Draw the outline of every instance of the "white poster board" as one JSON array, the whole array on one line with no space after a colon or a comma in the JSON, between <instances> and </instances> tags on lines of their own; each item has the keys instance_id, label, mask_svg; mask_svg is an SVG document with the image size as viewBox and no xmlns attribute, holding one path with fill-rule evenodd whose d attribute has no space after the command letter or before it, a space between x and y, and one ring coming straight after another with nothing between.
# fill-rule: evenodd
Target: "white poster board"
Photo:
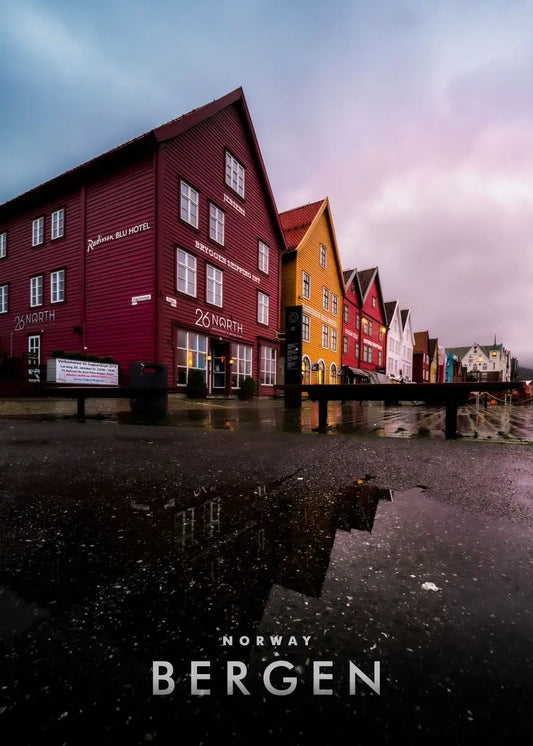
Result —
<instances>
[{"instance_id":1,"label":"white poster board","mask_svg":"<svg viewBox=\"0 0 533 746\"><path fill-rule=\"evenodd\" d=\"M89 385L118 385L118 364L99 363L95 362L57 358L50 358L47 362L47 382Z\"/></svg>"}]
</instances>

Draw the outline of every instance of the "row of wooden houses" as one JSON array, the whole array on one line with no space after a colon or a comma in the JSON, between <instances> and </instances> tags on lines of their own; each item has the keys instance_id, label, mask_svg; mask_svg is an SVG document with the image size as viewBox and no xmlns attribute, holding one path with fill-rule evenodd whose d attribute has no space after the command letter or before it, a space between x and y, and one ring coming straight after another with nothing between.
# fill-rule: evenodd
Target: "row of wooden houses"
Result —
<instances>
[{"instance_id":1,"label":"row of wooden houses","mask_svg":"<svg viewBox=\"0 0 533 746\"><path fill-rule=\"evenodd\" d=\"M284 376L284 308L302 306L302 381L316 383L379 380L433 380L436 365L427 332L414 333L409 309L384 300L378 268L343 269L328 198L279 214L243 91L238 90L140 136L0 205L0 358L27 360L32 376L40 377L44 361L57 354L108 357L119 364L121 382L128 383L133 363L155 361L166 365L169 386L185 387L192 371L200 371L211 395L237 393L246 377L254 378L259 395L272 395Z\"/></svg>"}]
</instances>

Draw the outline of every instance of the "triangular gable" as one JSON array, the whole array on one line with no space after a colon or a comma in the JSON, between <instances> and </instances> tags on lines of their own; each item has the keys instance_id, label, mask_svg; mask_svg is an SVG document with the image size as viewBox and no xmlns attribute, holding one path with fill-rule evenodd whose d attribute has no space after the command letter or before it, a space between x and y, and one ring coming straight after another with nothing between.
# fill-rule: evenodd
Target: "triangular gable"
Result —
<instances>
[{"instance_id":1,"label":"triangular gable","mask_svg":"<svg viewBox=\"0 0 533 746\"><path fill-rule=\"evenodd\" d=\"M390 301L385 303L384 302L385 314L386 312L385 320L389 329L390 327L394 316L398 309L399 305L397 301ZM401 323L400 326L401 329Z\"/></svg>"},{"instance_id":2,"label":"triangular gable","mask_svg":"<svg viewBox=\"0 0 533 746\"><path fill-rule=\"evenodd\" d=\"M358 302L360 307L362 308L363 302L363 298L359 280L358 272L355 268L343 272L345 287L346 290L348 290L353 282L355 288L355 292L358 298Z\"/></svg>"},{"instance_id":3,"label":"triangular gable","mask_svg":"<svg viewBox=\"0 0 533 746\"><path fill-rule=\"evenodd\" d=\"M297 249L313 232L321 217L325 213L331 237L331 241L340 287L345 288L344 278L338 246L331 213L328 196L321 201L309 204L283 212L279 217L288 249Z\"/></svg>"},{"instance_id":4,"label":"triangular gable","mask_svg":"<svg viewBox=\"0 0 533 746\"><path fill-rule=\"evenodd\" d=\"M226 95L149 131L56 177L9 201L0 206L0 217L4 208L12 209L18 203L22 206L38 197L42 190L62 189L71 188L92 173L109 168L118 158L130 157L136 153L149 152L155 145L176 137L233 104L241 105L243 117L257 161L261 178L267 194L273 221L278 231L282 246L286 246L275 201L242 87L240 87Z\"/></svg>"},{"instance_id":5,"label":"triangular gable","mask_svg":"<svg viewBox=\"0 0 533 746\"><path fill-rule=\"evenodd\" d=\"M424 331L420 332L414 332L414 353L424 353L428 351L428 340L429 336L428 331Z\"/></svg>"},{"instance_id":6,"label":"triangular gable","mask_svg":"<svg viewBox=\"0 0 533 746\"><path fill-rule=\"evenodd\" d=\"M373 283L375 283L377 288L382 317L385 322L387 318L384 304L378 267L368 269L358 272L359 279L362 295L362 301L363 305L367 301L368 294Z\"/></svg>"}]
</instances>

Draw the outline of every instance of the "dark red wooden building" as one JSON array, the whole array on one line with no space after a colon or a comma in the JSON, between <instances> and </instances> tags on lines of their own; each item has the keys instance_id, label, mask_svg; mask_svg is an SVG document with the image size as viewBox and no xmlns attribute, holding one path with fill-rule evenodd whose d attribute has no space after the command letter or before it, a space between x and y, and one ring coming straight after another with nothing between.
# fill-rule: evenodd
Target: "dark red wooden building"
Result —
<instances>
[{"instance_id":1,"label":"dark red wooden building","mask_svg":"<svg viewBox=\"0 0 533 746\"><path fill-rule=\"evenodd\" d=\"M278 356L280 257L284 241L271 188L243 92L240 88L225 96L136 138L0 206L0 354L15 357L28 354L43 363L54 350L112 357L120 366L121 381L127 382L131 362L161 362L168 365L168 385L185 385L191 370L200 370L212 394L236 392L245 376L254 377L260 394L273 394Z\"/></svg>"}]
</instances>

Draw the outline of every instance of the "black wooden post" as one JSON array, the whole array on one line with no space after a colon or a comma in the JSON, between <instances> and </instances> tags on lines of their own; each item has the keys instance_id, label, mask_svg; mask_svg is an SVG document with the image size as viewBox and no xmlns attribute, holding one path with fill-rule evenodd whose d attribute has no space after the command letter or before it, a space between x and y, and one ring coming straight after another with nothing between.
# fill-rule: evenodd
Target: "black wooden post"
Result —
<instances>
[{"instance_id":1,"label":"black wooden post","mask_svg":"<svg viewBox=\"0 0 533 746\"><path fill-rule=\"evenodd\" d=\"M318 401L319 421L318 428L319 433L326 433L328 428L327 421L327 416L328 400L325 398L319 398Z\"/></svg>"},{"instance_id":2,"label":"black wooden post","mask_svg":"<svg viewBox=\"0 0 533 746\"><path fill-rule=\"evenodd\" d=\"M454 398L448 398L446 401L445 428L445 439L453 439L457 437L457 415L458 401Z\"/></svg>"}]
</instances>

